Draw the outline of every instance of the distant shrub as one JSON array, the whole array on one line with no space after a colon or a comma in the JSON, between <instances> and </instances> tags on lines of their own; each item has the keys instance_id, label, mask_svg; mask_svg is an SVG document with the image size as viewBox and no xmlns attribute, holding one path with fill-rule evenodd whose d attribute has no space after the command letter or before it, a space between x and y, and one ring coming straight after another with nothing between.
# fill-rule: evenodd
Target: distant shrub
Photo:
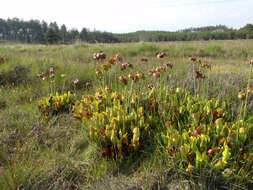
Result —
<instances>
[{"instance_id":1,"label":"distant shrub","mask_svg":"<svg viewBox=\"0 0 253 190\"><path fill-rule=\"evenodd\" d=\"M7 58L6 56L0 55L0 64L2 64L6 63L8 59Z\"/></svg>"},{"instance_id":2,"label":"distant shrub","mask_svg":"<svg viewBox=\"0 0 253 190\"><path fill-rule=\"evenodd\" d=\"M160 48L153 44L149 44L141 43L136 45L138 46L136 47L138 52L143 53L147 52L151 52L155 54L156 53L160 51Z\"/></svg>"},{"instance_id":3,"label":"distant shrub","mask_svg":"<svg viewBox=\"0 0 253 190\"><path fill-rule=\"evenodd\" d=\"M249 56L249 50L245 48L241 48L239 49L232 49L231 52L231 56L237 57L246 58Z\"/></svg>"},{"instance_id":4,"label":"distant shrub","mask_svg":"<svg viewBox=\"0 0 253 190\"><path fill-rule=\"evenodd\" d=\"M199 49L199 50L197 54L199 55L197 56L204 57L208 56L215 57L224 56L226 52L219 46L217 45L213 45L206 47L207 48Z\"/></svg>"},{"instance_id":5,"label":"distant shrub","mask_svg":"<svg viewBox=\"0 0 253 190\"><path fill-rule=\"evenodd\" d=\"M140 55L138 56L143 55L154 55L154 56L159 52L162 50L157 46L153 44L143 43L139 43L137 44L136 45L136 46L129 48L125 48L124 51L120 51L120 54L125 57L134 57Z\"/></svg>"},{"instance_id":6,"label":"distant shrub","mask_svg":"<svg viewBox=\"0 0 253 190\"><path fill-rule=\"evenodd\" d=\"M6 106L7 105L5 100L0 100L0 110L5 108Z\"/></svg>"},{"instance_id":7,"label":"distant shrub","mask_svg":"<svg viewBox=\"0 0 253 190\"><path fill-rule=\"evenodd\" d=\"M197 48L190 46L186 46L182 48L184 49L183 50L184 56L191 56L195 54L196 54Z\"/></svg>"},{"instance_id":8,"label":"distant shrub","mask_svg":"<svg viewBox=\"0 0 253 190\"><path fill-rule=\"evenodd\" d=\"M0 72L0 85L4 85L8 84L17 85L22 83L26 83L29 79L29 75L30 69L26 67L22 66L18 65L20 66L15 66L14 68L10 69L9 70L4 72Z\"/></svg>"}]
</instances>

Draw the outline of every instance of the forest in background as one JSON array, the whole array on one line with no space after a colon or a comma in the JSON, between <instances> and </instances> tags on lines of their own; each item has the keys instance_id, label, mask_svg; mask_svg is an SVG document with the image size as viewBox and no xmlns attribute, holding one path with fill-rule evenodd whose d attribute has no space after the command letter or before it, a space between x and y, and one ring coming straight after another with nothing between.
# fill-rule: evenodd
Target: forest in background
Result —
<instances>
[{"instance_id":1,"label":"forest in background","mask_svg":"<svg viewBox=\"0 0 253 190\"><path fill-rule=\"evenodd\" d=\"M148 42L185 41L208 40L223 40L246 39L253 39L253 24L248 24L243 27L239 29L235 29L229 28L224 25L210 26L194 28L190 28L174 32L164 31L140 31L128 33L118 34L101 31L93 30L84 27L81 31L73 28L70 29L64 24L60 26L55 22L48 23L44 21L35 20L25 21L21 19L16 18L8 19L0 19L0 42L16 42L20 43L43 44L70 44L74 43L78 41L90 43L109 43L132 42L141 42L139 41Z\"/></svg>"}]
</instances>

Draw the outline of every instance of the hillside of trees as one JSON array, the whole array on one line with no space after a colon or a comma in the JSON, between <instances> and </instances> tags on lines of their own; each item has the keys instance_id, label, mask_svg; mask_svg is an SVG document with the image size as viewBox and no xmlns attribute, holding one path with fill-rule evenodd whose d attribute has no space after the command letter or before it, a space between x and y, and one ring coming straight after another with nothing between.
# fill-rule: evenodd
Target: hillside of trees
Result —
<instances>
[{"instance_id":1,"label":"hillside of trees","mask_svg":"<svg viewBox=\"0 0 253 190\"><path fill-rule=\"evenodd\" d=\"M174 32L162 31L139 31L130 33L120 34L115 34L107 32L96 31L92 31L87 28L83 28L80 32L76 29L68 29L66 25L58 26L57 22L48 23L44 21L34 20L26 21L16 18L11 19L0 19L0 41L10 41L22 43L47 44L70 44L79 41L90 43L109 43L132 42L137 42L142 41L149 42L172 41L181 41L204 40L218 40L241 39L253 39L253 25L249 24L237 30L235 29L229 28L223 25L211 26L185 29Z\"/></svg>"}]
</instances>

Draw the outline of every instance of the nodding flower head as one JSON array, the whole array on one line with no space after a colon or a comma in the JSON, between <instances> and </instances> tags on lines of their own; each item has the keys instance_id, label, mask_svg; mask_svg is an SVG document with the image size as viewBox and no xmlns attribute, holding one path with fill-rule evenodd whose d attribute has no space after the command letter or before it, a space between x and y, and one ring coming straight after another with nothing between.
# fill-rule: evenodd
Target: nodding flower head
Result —
<instances>
[{"instance_id":1,"label":"nodding flower head","mask_svg":"<svg viewBox=\"0 0 253 190\"><path fill-rule=\"evenodd\" d=\"M54 78L55 74L54 76L54 73L50 73L49 77L52 78Z\"/></svg>"},{"instance_id":2,"label":"nodding flower head","mask_svg":"<svg viewBox=\"0 0 253 190\"><path fill-rule=\"evenodd\" d=\"M159 53L155 56L159 59L163 58L167 55L163 52Z\"/></svg>"},{"instance_id":3,"label":"nodding flower head","mask_svg":"<svg viewBox=\"0 0 253 190\"><path fill-rule=\"evenodd\" d=\"M128 75L129 79L130 79L134 82L136 82L138 79L138 77L131 74Z\"/></svg>"},{"instance_id":4,"label":"nodding flower head","mask_svg":"<svg viewBox=\"0 0 253 190\"><path fill-rule=\"evenodd\" d=\"M136 77L140 79L143 79L144 81L145 77L144 74L138 71L136 74Z\"/></svg>"},{"instance_id":5,"label":"nodding flower head","mask_svg":"<svg viewBox=\"0 0 253 190\"><path fill-rule=\"evenodd\" d=\"M204 64L200 64L201 69L202 68L211 69L211 64L203 63Z\"/></svg>"},{"instance_id":6,"label":"nodding flower head","mask_svg":"<svg viewBox=\"0 0 253 190\"><path fill-rule=\"evenodd\" d=\"M109 62L111 65L115 65L116 64L116 60L113 58L112 57L109 61Z\"/></svg>"},{"instance_id":7,"label":"nodding flower head","mask_svg":"<svg viewBox=\"0 0 253 190\"><path fill-rule=\"evenodd\" d=\"M157 67L156 70L156 72L161 72L162 68L163 67Z\"/></svg>"},{"instance_id":8,"label":"nodding flower head","mask_svg":"<svg viewBox=\"0 0 253 190\"><path fill-rule=\"evenodd\" d=\"M79 83L79 79L75 79L73 82L75 86L76 85Z\"/></svg>"},{"instance_id":9,"label":"nodding flower head","mask_svg":"<svg viewBox=\"0 0 253 190\"><path fill-rule=\"evenodd\" d=\"M199 71L195 71L196 77L198 79L204 79L205 77L205 75Z\"/></svg>"},{"instance_id":10,"label":"nodding flower head","mask_svg":"<svg viewBox=\"0 0 253 190\"><path fill-rule=\"evenodd\" d=\"M141 62L148 62L148 59L146 58L141 58Z\"/></svg>"},{"instance_id":11,"label":"nodding flower head","mask_svg":"<svg viewBox=\"0 0 253 190\"><path fill-rule=\"evenodd\" d=\"M153 70L149 70L148 73L148 75L153 76L153 72L154 73L156 72Z\"/></svg>"},{"instance_id":12,"label":"nodding flower head","mask_svg":"<svg viewBox=\"0 0 253 190\"><path fill-rule=\"evenodd\" d=\"M119 54L116 54L114 57L109 60L109 63L112 65L116 65L114 64L118 63L122 62L122 59Z\"/></svg>"},{"instance_id":13,"label":"nodding flower head","mask_svg":"<svg viewBox=\"0 0 253 190\"><path fill-rule=\"evenodd\" d=\"M239 92L238 95L238 99L243 100L245 99L245 93L243 92Z\"/></svg>"},{"instance_id":14,"label":"nodding flower head","mask_svg":"<svg viewBox=\"0 0 253 190\"><path fill-rule=\"evenodd\" d=\"M127 63L127 67L132 68L133 68L133 65L131 63Z\"/></svg>"},{"instance_id":15,"label":"nodding flower head","mask_svg":"<svg viewBox=\"0 0 253 190\"><path fill-rule=\"evenodd\" d=\"M102 75L102 73L100 69L95 69L95 73L98 75Z\"/></svg>"},{"instance_id":16,"label":"nodding flower head","mask_svg":"<svg viewBox=\"0 0 253 190\"><path fill-rule=\"evenodd\" d=\"M133 76L130 72L130 74L128 74L128 76L130 79L134 77L134 74Z\"/></svg>"},{"instance_id":17,"label":"nodding flower head","mask_svg":"<svg viewBox=\"0 0 253 190\"><path fill-rule=\"evenodd\" d=\"M91 88L92 87L92 83L90 82L86 82L85 85L86 88Z\"/></svg>"},{"instance_id":18,"label":"nodding flower head","mask_svg":"<svg viewBox=\"0 0 253 190\"><path fill-rule=\"evenodd\" d=\"M116 54L114 57L115 61L118 62L122 62L122 58L121 58L120 54Z\"/></svg>"},{"instance_id":19,"label":"nodding flower head","mask_svg":"<svg viewBox=\"0 0 253 190\"><path fill-rule=\"evenodd\" d=\"M165 67L170 67L172 70L173 66L170 62L167 62L165 63L164 64Z\"/></svg>"},{"instance_id":20,"label":"nodding flower head","mask_svg":"<svg viewBox=\"0 0 253 190\"><path fill-rule=\"evenodd\" d=\"M250 61L250 63L253 67L253 57Z\"/></svg>"},{"instance_id":21,"label":"nodding flower head","mask_svg":"<svg viewBox=\"0 0 253 190\"><path fill-rule=\"evenodd\" d=\"M164 67L157 67L156 69L156 73L157 72L161 73L166 71L166 68Z\"/></svg>"},{"instance_id":22,"label":"nodding flower head","mask_svg":"<svg viewBox=\"0 0 253 190\"><path fill-rule=\"evenodd\" d=\"M49 72L50 74L54 74L54 67L50 67Z\"/></svg>"},{"instance_id":23,"label":"nodding flower head","mask_svg":"<svg viewBox=\"0 0 253 190\"><path fill-rule=\"evenodd\" d=\"M149 82L148 87L151 91L152 90L154 86L151 82L150 84Z\"/></svg>"},{"instance_id":24,"label":"nodding flower head","mask_svg":"<svg viewBox=\"0 0 253 190\"><path fill-rule=\"evenodd\" d=\"M106 58L106 54L105 53L101 51L102 52L96 53L93 54L93 59L96 60L104 60Z\"/></svg>"},{"instance_id":25,"label":"nodding flower head","mask_svg":"<svg viewBox=\"0 0 253 190\"><path fill-rule=\"evenodd\" d=\"M252 93L253 95L253 87L248 87L247 91L248 93Z\"/></svg>"},{"instance_id":26,"label":"nodding flower head","mask_svg":"<svg viewBox=\"0 0 253 190\"><path fill-rule=\"evenodd\" d=\"M111 88L108 86L106 86L105 89L107 92L111 92Z\"/></svg>"},{"instance_id":27,"label":"nodding flower head","mask_svg":"<svg viewBox=\"0 0 253 190\"><path fill-rule=\"evenodd\" d=\"M127 63L123 63L121 66L121 70L125 70L127 67L132 68L133 68L133 65L131 63L125 62Z\"/></svg>"},{"instance_id":28,"label":"nodding flower head","mask_svg":"<svg viewBox=\"0 0 253 190\"><path fill-rule=\"evenodd\" d=\"M153 76L157 78L161 77L160 76L160 73L156 72L152 74L154 75Z\"/></svg>"},{"instance_id":29,"label":"nodding flower head","mask_svg":"<svg viewBox=\"0 0 253 190\"><path fill-rule=\"evenodd\" d=\"M102 95L98 95L97 97L96 95L96 99L99 101L102 101L103 100L103 96Z\"/></svg>"},{"instance_id":30,"label":"nodding flower head","mask_svg":"<svg viewBox=\"0 0 253 190\"><path fill-rule=\"evenodd\" d=\"M127 85L128 80L127 79L126 77L122 76L119 77L120 82L126 85Z\"/></svg>"},{"instance_id":31,"label":"nodding flower head","mask_svg":"<svg viewBox=\"0 0 253 190\"><path fill-rule=\"evenodd\" d=\"M195 56L191 56L190 59L192 62L196 62L197 60L197 58Z\"/></svg>"},{"instance_id":32,"label":"nodding flower head","mask_svg":"<svg viewBox=\"0 0 253 190\"><path fill-rule=\"evenodd\" d=\"M138 78L139 77L134 76L130 79L134 82L137 82Z\"/></svg>"},{"instance_id":33,"label":"nodding flower head","mask_svg":"<svg viewBox=\"0 0 253 190\"><path fill-rule=\"evenodd\" d=\"M126 64L122 64L120 68L122 71L126 69L127 67L127 65Z\"/></svg>"}]
</instances>

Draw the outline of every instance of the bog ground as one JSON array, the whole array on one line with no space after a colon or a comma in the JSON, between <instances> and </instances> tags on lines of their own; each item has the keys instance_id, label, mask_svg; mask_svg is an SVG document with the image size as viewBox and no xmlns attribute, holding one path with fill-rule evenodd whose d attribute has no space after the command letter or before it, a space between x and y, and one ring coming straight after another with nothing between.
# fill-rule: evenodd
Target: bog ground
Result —
<instances>
[{"instance_id":1,"label":"bog ground","mask_svg":"<svg viewBox=\"0 0 253 190\"><path fill-rule=\"evenodd\" d=\"M36 45L1 44L0 51L0 189L148 189L253 189L253 59L253 40L236 40L234 41L212 41L153 43L97 44L55 45L50 46Z\"/></svg>"}]
</instances>

